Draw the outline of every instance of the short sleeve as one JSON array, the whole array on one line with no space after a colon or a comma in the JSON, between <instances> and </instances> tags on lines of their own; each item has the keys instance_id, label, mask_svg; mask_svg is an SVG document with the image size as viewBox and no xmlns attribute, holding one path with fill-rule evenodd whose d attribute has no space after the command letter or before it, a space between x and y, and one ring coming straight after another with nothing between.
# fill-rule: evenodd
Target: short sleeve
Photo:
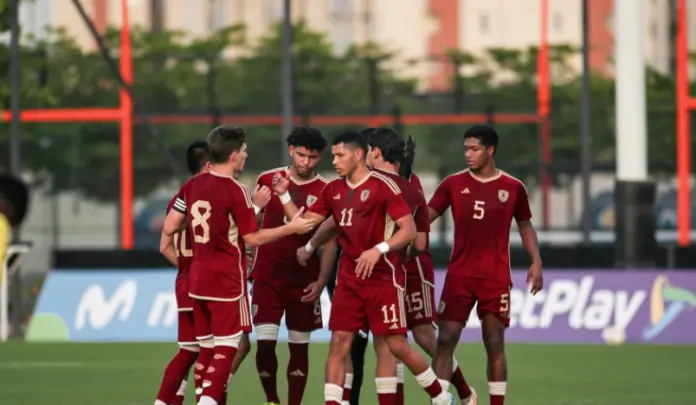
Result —
<instances>
[{"instance_id":1,"label":"short sleeve","mask_svg":"<svg viewBox=\"0 0 696 405\"><path fill-rule=\"evenodd\" d=\"M233 215L241 237L256 231L258 228L256 217L250 195L249 189L243 184L235 182L235 197L233 200Z\"/></svg>"},{"instance_id":2,"label":"short sleeve","mask_svg":"<svg viewBox=\"0 0 696 405\"><path fill-rule=\"evenodd\" d=\"M329 201L329 184L325 185L322 190L317 197L316 201L308 208L308 211L320 215L325 218L329 216L330 210Z\"/></svg>"},{"instance_id":3,"label":"short sleeve","mask_svg":"<svg viewBox=\"0 0 696 405\"><path fill-rule=\"evenodd\" d=\"M451 204L450 197L450 190L452 179L452 177L448 177L439 184L430 201L427 205L440 215L449 208Z\"/></svg>"},{"instance_id":4,"label":"short sleeve","mask_svg":"<svg viewBox=\"0 0 696 405\"><path fill-rule=\"evenodd\" d=\"M414 219L416 226L416 231L420 233L422 232L426 233L430 231L430 223L428 209L427 205L424 204L417 207L414 215Z\"/></svg>"},{"instance_id":5,"label":"short sleeve","mask_svg":"<svg viewBox=\"0 0 696 405\"><path fill-rule=\"evenodd\" d=\"M387 197L386 202L386 212L393 220L397 220L407 215L413 215L402 193L398 193Z\"/></svg>"},{"instance_id":6,"label":"short sleeve","mask_svg":"<svg viewBox=\"0 0 696 405\"><path fill-rule=\"evenodd\" d=\"M525 186L521 183L519 183L516 202L514 216L517 222L522 222L529 221L532 217L531 209L529 203L527 191Z\"/></svg>"}]
</instances>

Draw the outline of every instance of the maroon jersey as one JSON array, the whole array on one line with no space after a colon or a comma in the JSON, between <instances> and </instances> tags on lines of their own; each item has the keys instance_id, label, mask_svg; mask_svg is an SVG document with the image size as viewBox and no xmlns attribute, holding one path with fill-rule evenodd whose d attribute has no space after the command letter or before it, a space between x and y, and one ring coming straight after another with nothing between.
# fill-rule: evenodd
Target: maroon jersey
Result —
<instances>
[{"instance_id":1,"label":"maroon jersey","mask_svg":"<svg viewBox=\"0 0 696 405\"><path fill-rule=\"evenodd\" d=\"M454 228L454 244L448 268L448 275L483 279L511 283L509 252L509 239L512 219L521 222L530 220L532 216L525 187L521 181L501 171L496 176L486 179L477 178L468 169L445 178L439 185L428 205L439 214L443 213L448 207L452 208Z\"/></svg>"},{"instance_id":2,"label":"maroon jersey","mask_svg":"<svg viewBox=\"0 0 696 405\"><path fill-rule=\"evenodd\" d=\"M177 266L178 270L175 283L175 292L177 303L179 310L186 309L192 309L191 299L188 295L189 293L189 274L193 258L191 231L188 225L186 229L174 234L174 244L177 260ZM167 213L172 209L179 195L178 194L173 197L168 206Z\"/></svg>"},{"instance_id":3,"label":"maroon jersey","mask_svg":"<svg viewBox=\"0 0 696 405\"><path fill-rule=\"evenodd\" d=\"M304 288L309 284L317 280L319 272L319 259L314 255L309 259L306 266L300 265L297 260L297 250L307 244L314 233L309 233L301 235L290 235L275 242L260 246L257 250L252 269L252 279L273 283L286 282L293 286ZM311 206L318 198L328 181L318 174L311 179L303 181L289 176L288 167L282 167L261 173L257 181L258 186L272 187L272 179L276 174L281 173L289 177L290 183L288 191L293 201L298 208ZM286 224L288 220L284 213L283 207L278 196L273 195L263 212L261 228L274 228Z\"/></svg>"},{"instance_id":4,"label":"maroon jersey","mask_svg":"<svg viewBox=\"0 0 696 405\"><path fill-rule=\"evenodd\" d=\"M406 264L407 277L420 280L430 284L434 284L434 267L430 250L429 239L429 230L426 236L426 250L411 261ZM409 183L418 190L424 199L424 191L419 178L414 172L409 178ZM419 221L427 221L429 225L429 214L427 204L422 211L418 213L420 215L413 217L416 221L417 227Z\"/></svg>"},{"instance_id":5,"label":"maroon jersey","mask_svg":"<svg viewBox=\"0 0 696 405\"><path fill-rule=\"evenodd\" d=\"M243 236L255 231L257 227L255 215L248 188L231 177L225 176L211 172L199 175L191 179L182 187L174 204L174 209L187 215L188 227L190 227L193 241L193 259L189 280L190 296L197 299L225 301L234 301L244 297L246 284L246 257Z\"/></svg>"},{"instance_id":6,"label":"maroon jersey","mask_svg":"<svg viewBox=\"0 0 696 405\"><path fill-rule=\"evenodd\" d=\"M387 240L393 235L396 227L395 221L412 213L403 197L399 188L393 180L377 172L372 171L360 183L352 184L346 179L337 179L326 185L316 202L308 209L323 216L333 215L338 229L338 242L342 249L342 263L354 263L362 253ZM405 273L400 265L397 252L389 252L380 259L375 266L369 281L392 282L399 286L404 287ZM339 271L339 280L345 277L359 280L352 269L345 268L349 271Z\"/></svg>"}]
</instances>

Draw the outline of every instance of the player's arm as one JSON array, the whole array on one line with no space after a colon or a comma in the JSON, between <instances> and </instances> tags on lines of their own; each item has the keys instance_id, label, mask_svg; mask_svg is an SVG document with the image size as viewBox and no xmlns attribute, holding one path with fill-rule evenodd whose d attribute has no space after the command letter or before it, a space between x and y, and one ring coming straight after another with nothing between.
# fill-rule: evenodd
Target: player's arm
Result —
<instances>
[{"instance_id":1,"label":"player's arm","mask_svg":"<svg viewBox=\"0 0 696 405\"><path fill-rule=\"evenodd\" d=\"M310 258L317 249L333 239L334 239L337 234L337 230L335 221L332 216L330 217L322 223L308 243L304 246L298 249L296 253L298 262L302 265L305 266ZM323 259L323 253L322 255L322 261Z\"/></svg>"},{"instance_id":2,"label":"player's arm","mask_svg":"<svg viewBox=\"0 0 696 405\"><path fill-rule=\"evenodd\" d=\"M162 232L161 236L160 245L160 252L169 262L175 266L178 265L175 247L174 246L174 235L169 235L163 232Z\"/></svg>"},{"instance_id":3,"label":"player's arm","mask_svg":"<svg viewBox=\"0 0 696 405\"><path fill-rule=\"evenodd\" d=\"M523 246L530 258L531 264L527 276L527 283L530 287L531 293L535 294L543 288L542 262L539 250L537 235L531 221L532 216L527 193L524 185L520 184L517 197L514 216L518 226L518 231L522 241Z\"/></svg>"},{"instance_id":4,"label":"player's arm","mask_svg":"<svg viewBox=\"0 0 696 405\"><path fill-rule=\"evenodd\" d=\"M185 221L186 217L187 207L185 200L181 197L177 197L172 207L165 218L163 226L163 233L169 236L173 236L176 233L184 229L186 225Z\"/></svg>"},{"instance_id":5,"label":"player's arm","mask_svg":"<svg viewBox=\"0 0 696 405\"><path fill-rule=\"evenodd\" d=\"M427 250L427 239L430 228L429 210L423 198L422 204L416 208L414 215L414 220L416 227L416 237L412 243L408 246L406 259L409 261L414 258L423 253Z\"/></svg>"},{"instance_id":6,"label":"player's arm","mask_svg":"<svg viewBox=\"0 0 696 405\"><path fill-rule=\"evenodd\" d=\"M449 177L440 183L428 204L428 211L430 223L442 215L451 205L449 188L451 181Z\"/></svg>"},{"instance_id":7,"label":"player's arm","mask_svg":"<svg viewBox=\"0 0 696 405\"><path fill-rule=\"evenodd\" d=\"M334 266L338 248L337 247L337 241L335 237L332 237L330 240L323 244L323 247L320 254L320 271L318 279L321 282L325 285L333 271Z\"/></svg>"}]
</instances>

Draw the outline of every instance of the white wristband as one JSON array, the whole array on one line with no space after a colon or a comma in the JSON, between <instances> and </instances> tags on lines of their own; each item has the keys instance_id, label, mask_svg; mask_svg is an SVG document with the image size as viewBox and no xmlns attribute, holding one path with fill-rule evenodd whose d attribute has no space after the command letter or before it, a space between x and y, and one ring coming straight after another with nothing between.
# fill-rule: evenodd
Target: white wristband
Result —
<instances>
[{"instance_id":1,"label":"white wristband","mask_svg":"<svg viewBox=\"0 0 696 405\"><path fill-rule=\"evenodd\" d=\"M260 212L261 210L262 209L254 204L252 204L255 214L256 215L258 215Z\"/></svg>"},{"instance_id":2,"label":"white wristband","mask_svg":"<svg viewBox=\"0 0 696 405\"><path fill-rule=\"evenodd\" d=\"M389 252L390 251L390 247L387 242L382 242L375 246L375 248L381 252L379 253L385 254Z\"/></svg>"},{"instance_id":3,"label":"white wristband","mask_svg":"<svg viewBox=\"0 0 696 405\"><path fill-rule=\"evenodd\" d=\"M305 246L305 249L308 253L312 253L314 251L314 247L311 243L311 239Z\"/></svg>"},{"instance_id":4,"label":"white wristband","mask_svg":"<svg viewBox=\"0 0 696 405\"><path fill-rule=\"evenodd\" d=\"M280 202L284 205L289 203L291 200L290 194L286 191L285 193L279 195Z\"/></svg>"}]
</instances>

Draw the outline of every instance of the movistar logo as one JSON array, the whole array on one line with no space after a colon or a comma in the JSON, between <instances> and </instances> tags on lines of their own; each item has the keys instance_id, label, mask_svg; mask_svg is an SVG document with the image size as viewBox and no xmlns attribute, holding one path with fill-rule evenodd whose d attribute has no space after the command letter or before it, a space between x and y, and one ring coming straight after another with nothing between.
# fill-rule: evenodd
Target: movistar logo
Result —
<instances>
[{"instance_id":1,"label":"movistar logo","mask_svg":"<svg viewBox=\"0 0 696 405\"><path fill-rule=\"evenodd\" d=\"M692 309L696 307L696 294L685 289L671 285L666 276L661 275L657 277L653 285L650 300L650 325L643 332L643 339L650 340L656 337L661 333L686 309Z\"/></svg>"}]
</instances>

